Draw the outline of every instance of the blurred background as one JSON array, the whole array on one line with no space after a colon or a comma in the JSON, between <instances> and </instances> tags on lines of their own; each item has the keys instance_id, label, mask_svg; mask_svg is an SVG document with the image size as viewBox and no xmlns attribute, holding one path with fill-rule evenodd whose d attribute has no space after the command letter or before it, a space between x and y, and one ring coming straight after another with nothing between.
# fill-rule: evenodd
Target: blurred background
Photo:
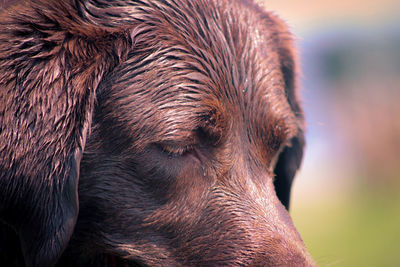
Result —
<instances>
[{"instance_id":1,"label":"blurred background","mask_svg":"<svg viewBox=\"0 0 400 267\"><path fill-rule=\"evenodd\" d=\"M337 0L304 0L300 1L278 0L258 0L268 10L273 11L286 21L296 36L303 74L301 78L301 91L307 122L307 146L302 168L297 176L292 194L291 213L295 223L307 246L319 266L400 266L400 1L390 0L351 1Z\"/></svg>"}]
</instances>

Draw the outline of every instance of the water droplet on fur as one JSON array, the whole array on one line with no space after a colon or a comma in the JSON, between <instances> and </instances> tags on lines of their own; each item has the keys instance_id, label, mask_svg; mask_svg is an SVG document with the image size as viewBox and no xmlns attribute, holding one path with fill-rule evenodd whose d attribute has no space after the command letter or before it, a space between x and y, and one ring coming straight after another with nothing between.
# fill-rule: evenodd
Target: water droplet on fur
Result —
<instances>
[{"instance_id":1,"label":"water droplet on fur","mask_svg":"<svg viewBox=\"0 0 400 267\"><path fill-rule=\"evenodd\" d=\"M201 166L203 173L204 178L206 175L206 170L204 166Z\"/></svg>"}]
</instances>

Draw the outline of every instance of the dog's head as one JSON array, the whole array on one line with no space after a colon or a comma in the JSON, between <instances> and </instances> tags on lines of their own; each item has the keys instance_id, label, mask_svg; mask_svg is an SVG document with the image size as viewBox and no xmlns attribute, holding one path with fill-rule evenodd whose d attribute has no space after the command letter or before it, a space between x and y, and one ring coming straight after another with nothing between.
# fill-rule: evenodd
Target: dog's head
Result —
<instances>
[{"instance_id":1,"label":"dog's head","mask_svg":"<svg viewBox=\"0 0 400 267\"><path fill-rule=\"evenodd\" d=\"M17 12L5 21L16 29L2 29L2 38L17 39L11 49L11 40L0 48L3 63L2 72L2 101L8 104L1 108L7 122L15 122L13 126L0 125L5 129L0 135L2 141L11 136L0 167L8 172L0 181L9 186L2 209L5 221L14 226L20 234L25 257L36 263L54 261L68 243L76 217L76 183L78 179L80 213L72 239L59 264L80 266L138 264L154 266L217 266L221 265L306 266L313 264L287 212L291 183L302 157L304 121L295 92L296 64L290 34L280 20L247 1L94 1L74 1L63 3L45 0L14 8ZM31 234L20 218L10 211L14 206L43 217L31 219L42 232ZM9 179L16 179L28 193L30 189L55 192L51 198L23 193L20 198L10 197L18 188ZM30 166L17 150L24 146L34 147L27 152L38 166ZM39 203L28 208L21 204L26 194ZM44 203L59 203L44 211L36 206ZM11 134L23 130L29 136L16 137ZM40 245L29 245L33 238L39 238ZM35 253L51 247L51 253ZM39 176L35 182L28 182L30 177ZM43 228L50 229L43 239Z\"/></svg>"}]
</instances>

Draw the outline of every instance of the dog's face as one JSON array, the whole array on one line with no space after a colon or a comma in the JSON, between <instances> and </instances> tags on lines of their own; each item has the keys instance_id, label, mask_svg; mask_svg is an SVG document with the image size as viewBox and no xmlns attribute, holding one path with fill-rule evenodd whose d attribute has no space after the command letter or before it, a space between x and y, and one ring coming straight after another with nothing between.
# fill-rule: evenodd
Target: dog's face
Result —
<instances>
[{"instance_id":1,"label":"dog's face","mask_svg":"<svg viewBox=\"0 0 400 267\"><path fill-rule=\"evenodd\" d=\"M82 15L96 19L107 13L111 22L103 21L106 27L111 27L113 18L125 24L117 34L115 29L110 36L113 51L120 50L116 59L111 56L105 59L108 71L98 80L91 124L80 164L79 198L80 212L74 234L59 264L79 266L99 265L192 266L308 266L313 264L287 212L291 181L300 163L303 144L303 119L295 93L295 62L289 33L280 21L251 3L165 1L135 4L124 3L108 9L101 5L92 5L88 0ZM95 46L110 41L99 38ZM132 16L136 18L134 23L125 22Z\"/></svg>"},{"instance_id":2,"label":"dog's face","mask_svg":"<svg viewBox=\"0 0 400 267\"><path fill-rule=\"evenodd\" d=\"M78 221L76 243L83 242L82 251L95 251L130 259L148 265L193 265L210 266L243 264L247 265L306 265L308 257L303 244L285 209L276 196L273 183L275 164L284 147L292 145L291 140L301 134L303 122L289 102L283 69L282 60L294 60L279 54L278 38L287 38L286 33L276 32L276 21L243 6L237 7L233 9L207 6L198 10L179 10L189 17L203 16L205 21L193 17L199 25L183 22L169 14L150 30L135 37L139 41L125 62L116 67L99 89L91 134L82 160L79 190L82 222ZM220 18L214 18L212 14L219 14ZM283 34L277 38L273 34Z\"/></svg>"}]
</instances>

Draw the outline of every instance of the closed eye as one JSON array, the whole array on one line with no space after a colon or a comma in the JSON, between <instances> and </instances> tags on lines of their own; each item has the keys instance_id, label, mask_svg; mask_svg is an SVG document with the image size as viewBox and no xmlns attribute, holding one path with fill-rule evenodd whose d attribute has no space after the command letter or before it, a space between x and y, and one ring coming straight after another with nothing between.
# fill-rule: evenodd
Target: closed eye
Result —
<instances>
[{"instance_id":1,"label":"closed eye","mask_svg":"<svg viewBox=\"0 0 400 267\"><path fill-rule=\"evenodd\" d=\"M166 143L159 143L158 146L164 153L166 153L171 156L182 156L191 151L194 149L194 145L193 144L187 145L178 144Z\"/></svg>"}]
</instances>

